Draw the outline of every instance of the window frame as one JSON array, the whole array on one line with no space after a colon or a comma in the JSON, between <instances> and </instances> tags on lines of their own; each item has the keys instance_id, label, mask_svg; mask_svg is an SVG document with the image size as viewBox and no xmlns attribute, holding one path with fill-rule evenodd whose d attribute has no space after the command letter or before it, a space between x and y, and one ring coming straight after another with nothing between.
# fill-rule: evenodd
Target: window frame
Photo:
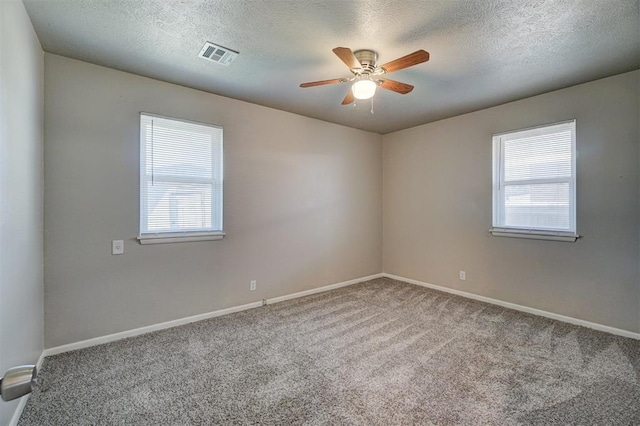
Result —
<instances>
[{"instance_id":1,"label":"window frame","mask_svg":"<svg viewBox=\"0 0 640 426\"><path fill-rule=\"evenodd\" d=\"M223 188L224 174L224 135L222 126L170 117L141 111L139 115L140 135L139 143L140 153L139 165L140 169L139 178L139 234L137 238L141 245L182 242L222 240L226 234L223 230L223 200L224 192ZM153 180L165 183L190 183L211 184L211 224L219 223L221 230L211 229L205 230L201 228L187 229L177 232L171 231L148 232L148 213L146 199L148 181L151 180L146 171L147 165L147 155L146 151L147 145L145 137L146 133L141 122L144 116L218 129L221 133L220 140L220 150L219 173L214 173L211 179L157 174L153 174ZM220 206L217 210L214 193L219 190ZM215 162L216 155L212 155L212 164L213 170L217 170Z\"/></svg>"},{"instance_id":2,"label":"window frame","mask_svg":"<svg viewBox=\"0 0 640 426\"><path fill-rule=\"evenodd\" d=\"M576 120L572 119L528 128L499 133L492 136L492 176L493 180L492 193L492 227L489 231L493 236L575 242L580 237L577 233L577 203L576 170ZM552 178L526 179L505 183L504 176L504 150L506 141L524 137L538 136L558 131L558 128L568 128L571 132L571 176L564 178ZM569 183L570 193L569 218L569 227L566 231L541 227L510 227L504 225L505 205L505 190L507 186L529 184L540 184L565 183Z\"/></svg>"}]
</instances>

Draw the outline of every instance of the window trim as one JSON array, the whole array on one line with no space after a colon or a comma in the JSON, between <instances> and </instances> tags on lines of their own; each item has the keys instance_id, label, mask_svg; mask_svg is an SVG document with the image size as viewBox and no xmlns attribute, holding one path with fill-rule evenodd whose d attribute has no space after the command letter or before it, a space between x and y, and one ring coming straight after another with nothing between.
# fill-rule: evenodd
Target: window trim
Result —
<instances>
[{"instance_id":1,"label":"window trim","mask_svg":"<svg viewBox=\"0 0 640 426\"><path fill-rule=\"evenodd\" d=\"M577 151L576 146L576 119L569 120L498 133L492 136L492 177L493 181L492 190L492 227L488 230L493 236L503 237L574 242L581 237L577 233L576 166ZM566 182L572 187L570 211L570 231L560 231L551 229L539 228L511 227L497 226L496 223L502 223L505 209L504 204L504 166L503 162L504 152L503 137L508 134L511 138L520 134L527 134L531 136L537 134L544 134L548 128L556 126L570 126L572 131L571 146L571 178L530 179L517 182L524 183L543 183Z\"/></svg>"},{"instance_id":2,"label":"window trim","mask_svg":"<svg viewBox=\"0 0 640 426\"><path fill-rule=\"evenodd\" d=\"M227 234L223 232L190 232L188 233L173 233L151 234L145 234L141 235L137 238L141 245L158 244L184 242L211 241L223 239Z\"/></svg>"},{"instance_id":3,"label":"window trim","mask_svg":"<svg viewBox=\"0 0 640 426\"><path fill-rule=\"evenodd\" d=\"M143 129L141 124L142 116L186 123L218 129L223 133L223 126L172 117L140 111L138 121L140 126L139 133L139 150L140 154L139 163L140 170L139 177L139 234L137 239L141 245L170 243L220 240L225 237L223 216L224 178L224 140L222 135L220 158L220 179L204 179L184 177L175 177L168 175L154 175L154 180L161 182L177 182L182 181L186 183L211 183L212 189L219 188L221 194L219 212L214 206L214 196L211 200L212 223L217 222L218 215L222 230L186 230L178 232L173 231L163 232L142 232L143 224L146 226L148 218L147 207L143 202L143 193L147 190L143 184L147 179L145 168L141 165L147 164L146 151L143 147ZM146 148L146 141L144 147Z\"/></svg>"}]
</instances>

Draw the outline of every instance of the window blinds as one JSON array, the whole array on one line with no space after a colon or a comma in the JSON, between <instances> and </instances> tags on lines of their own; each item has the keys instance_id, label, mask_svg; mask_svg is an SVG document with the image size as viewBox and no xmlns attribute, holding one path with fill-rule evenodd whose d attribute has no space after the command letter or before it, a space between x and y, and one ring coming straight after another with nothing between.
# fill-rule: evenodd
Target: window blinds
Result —
<instances>
[{"instance_id":1,"label":"window blinds","mask_svg":"<svg viewBox=\"0 0 640 426\"><path fill-rule=\"evenodd\" d=\"M223 181L222 158L222 129L218 127L166 118L141 113L140 132L140 235L169 234L190 234L222 231L222 185Z\"/></svg>"},{"instance_id":2,"label":"window blinds","mask_svg":"<svg viewBox=\"0 0 640 426\"><path fill-rule=\"evenodd\" d=\"M497 228L507 228L531 230L569 232L575 234L575 121L494 136L494 211L493 226Z\"/></svg>"}]
</instances>

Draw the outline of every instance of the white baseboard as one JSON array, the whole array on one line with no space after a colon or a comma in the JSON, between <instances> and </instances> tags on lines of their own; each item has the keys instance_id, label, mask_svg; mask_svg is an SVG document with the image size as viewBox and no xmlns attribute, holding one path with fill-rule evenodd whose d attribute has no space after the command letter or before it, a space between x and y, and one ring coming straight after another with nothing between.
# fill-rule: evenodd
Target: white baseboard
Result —
<instances>
[{"instance_id":1,"label":"white baseboard","mask_svg":"<svg viewBox=\"0 0 640 426\"><path fill-rule=\"evenodd\" d=\"M165 322L121 332L50 348L45 349L41 358L75 350L86 348L144 334L221 316L250 309L259 307L264 304L260 301L206 313ZM382 277L382 273L316 288L309 290L273 298L266 300L267 305L326 291Z\"/></svg>"},{"instance_id":2,"label":"white baseboard","mask_svg":"<svg viewBox=\"0 0 640 426\"><path fill-rule=\"evenodd\" d=\"M37 371L40 371L43 362L46 355L45 356L45 351L43 350L40 355L36 363Z\"/></svg>"},{"instance_id":3,"label":"white baseboard","mask_svg":"<svg viewBox=\"0 0 640 426\"><path fill-rule=\"evenodd\" d=\"M266 300L267 304L272 304L331 290L378 278L384 277L428 288L495 305L552 319L601 331L620 336L640 340L640 333L633 332L583 320L546 311L471 293L428 283L387 273L381 273L372 275L291 294L277 297ZM255 302L238 306L161 323L60 346L46 349L41 353L36 365L39 371L45 357L79 349L85 348L157 331L246 310L262 306L262 302ZM21 398L8 426L17 426L20 417L28 401L29 394Z\"/></svg>"},{"instance_id":4,"label":"white baseboard","mask_svg":"<svg viewBox=\"0 0 640 426\"><path fill-rule=\"evenodd\" d=\"M536 315L600 331L620 336L640 340L640 333L633 332L583 320L538 309L475 294L436 285L412 279L385 273L381 276L392 279L456 295L463 297L488 303L519 311Z\"/></svg>"},{"instance_id":5,"label":"white baseboard","mask_svg":"<svg viewBox=\"0 0 640 426\"><path fill-rule=\"evenodd\" d=\"M17 426L17 425L27 403L30 396L30 393L20 398L19 402L9 423L8 426ZM40 371L45 355L44 351L42 351L36 363L37 371Z\"/></svg>"},{"instance_id":6,"label":"white baseboard","mask_svg":"<svg viewBox=\"0 0 640 426\"><path fill-rule=\"evenodd\" d=\"M166 329L195 322L228 314L242 311L262 306L262 302L255 302L238 306L183 318L125 331L63 345L45 349L44 352L45 357L107 343L152 332Z\"/></svg>"},{"instance_id":7,"label":"white baseboard","mask_svg":"<svg viewBox=\"0 0 640 426\"><path fill-rule=\"evenodd\" d=\"M312 289L278 297L267 299L267 304L271 304L306 296L335 289L339 288L374 279L383 277L382 273L372 275L334 284Z\"/></svg>"},{"instance_id":8,"label":"white baseboard","mask_svg":"<svg viewBox=\"0 0 640 426\"><path fill-rule=\"evenodd\" d=\"M9 426L17 426L18 423L24 409L28 401L29 395L24 395L26 396L21 397L15 411L8 425Z\"/></svg>"}]
</instances>

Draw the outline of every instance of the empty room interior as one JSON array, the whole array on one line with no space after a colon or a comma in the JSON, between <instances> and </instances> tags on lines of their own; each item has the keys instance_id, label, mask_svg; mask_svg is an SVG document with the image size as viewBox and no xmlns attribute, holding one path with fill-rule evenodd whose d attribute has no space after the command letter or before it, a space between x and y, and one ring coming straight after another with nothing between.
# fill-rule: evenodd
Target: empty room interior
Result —
<instances>
[{"instance_id":1,"label":"empty room interior","mask_svg":"<svg viewBox=\"0 0 640 426\"><path fill-rule=\"evenodd\" d=\"M640 0L425 1L253 0L0 0L0 391L0 425L409 424L640 424Z\"/></svg>"}]
</instances>

